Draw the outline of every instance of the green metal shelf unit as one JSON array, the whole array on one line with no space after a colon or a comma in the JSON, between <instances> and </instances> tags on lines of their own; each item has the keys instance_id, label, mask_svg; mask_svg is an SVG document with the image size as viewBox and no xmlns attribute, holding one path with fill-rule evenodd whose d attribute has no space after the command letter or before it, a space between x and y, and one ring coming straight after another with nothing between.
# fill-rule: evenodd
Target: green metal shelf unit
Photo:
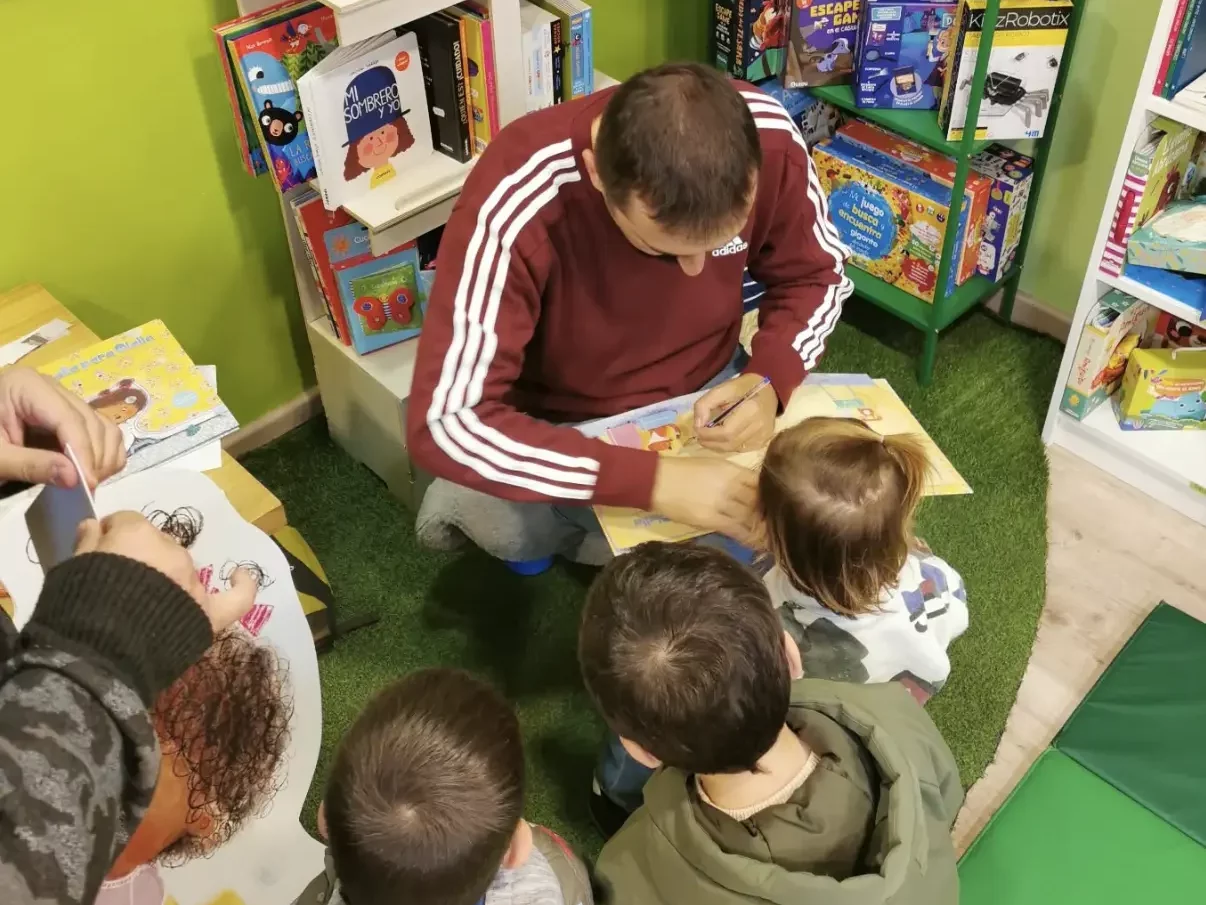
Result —
<instances>
[{"instance_id":1,"label":"green metal shelf unit","mask_svg":"<svg viewBox=\"0 0 1206 905\"><path fill-rule=\"evenodd\" d=\"M943 288L948 285L957 230L948 228L944 240L934 302L929 304L857 268L848 266L858 294L924 332L923 350L918 367L918 381L924 386L932 382L940 332L972 308L1003 290L1001 316L1010 319L1023 268L1070 63L1070 59L1085 1L1079 0L1073 8L1068 35L1043 137L1027 153L1035 160L1030 198L1014 265L997 283L977 275L948 294ZM939 125L937 111L913 111L858 108L850 84L809 88L817 98L955 159L957 164L951 199L963 198L971 158L994 142L976 139L974 124L978 123L1001 0L988 0L964 133L960 142L949 141Z\"/></svg>"}]
</instances>

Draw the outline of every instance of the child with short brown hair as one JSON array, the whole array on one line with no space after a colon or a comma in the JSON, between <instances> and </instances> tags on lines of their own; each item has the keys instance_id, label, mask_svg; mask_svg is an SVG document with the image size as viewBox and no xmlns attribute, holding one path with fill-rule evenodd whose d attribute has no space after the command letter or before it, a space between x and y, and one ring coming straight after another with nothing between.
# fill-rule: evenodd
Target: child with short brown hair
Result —
<instances>
[{"instance_id":1,"label":"child with short brown hair","mask_svg":"<svg viewBox=\"0 0 1206 905\"><path fill-rule=\"evenodd\" d=\"M522 819L524 800L524 757L517 717L505 699L488 684L464 671L438 668L417 671L387 686L367 705L339 746L320 813L320 827L328 838L332 883L315 882L317 894L297 900L361 905L592 905L586 869L557 835Z\"/></svg>"},{"instance_id":2,"label":"child with short brown hair","mask_svg":"<svg viewBox=\"0 0 1206 905\"><path fill-rule=\"evenodd\" d=\"M769 446L759 478L759 508L765 524L767 546L776 564L764 578L786 626L801 647L807 675L862 683L902 680L922 701L942 687L950 672L947 646L966 630L969 616L962 577L914 536L914 517L923 495L929 466L923 444L911 435L882 436L860 420L817 416L778 434Z\"/></svg>"}]
</instances>

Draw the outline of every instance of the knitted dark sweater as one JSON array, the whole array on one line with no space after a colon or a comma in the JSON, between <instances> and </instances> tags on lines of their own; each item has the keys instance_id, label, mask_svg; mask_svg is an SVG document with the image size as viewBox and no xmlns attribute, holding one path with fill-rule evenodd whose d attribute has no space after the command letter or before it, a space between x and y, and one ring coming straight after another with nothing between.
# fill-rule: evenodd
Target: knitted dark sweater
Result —
<instances>
[{"instance_id":1,"label":"knitted dark sweater","mask_svg":"<svg viewBox=\"0 0 1206 905\"><path fill-rule=\"evenodd\" d=\"M6 905L91 903L114 859L140 821L154 790L159 764L158 744L146 709L157 694L183 673L213 641L208 620L192 598L164 574L125 557L95 552L73 558L50 571L33 616L20 634L0 612L0 901Z\"/></svg>"}]
</instances>

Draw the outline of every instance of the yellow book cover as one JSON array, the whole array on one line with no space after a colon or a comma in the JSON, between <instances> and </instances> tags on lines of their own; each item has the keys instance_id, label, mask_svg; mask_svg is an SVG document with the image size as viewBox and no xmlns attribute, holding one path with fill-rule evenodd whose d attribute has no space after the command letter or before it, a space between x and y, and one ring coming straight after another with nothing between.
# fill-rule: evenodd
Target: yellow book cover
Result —
<instances>
[{"instance_id":1,"label":"yellow book cover","mask_svg":"<svg viewBox=\"0 0 1206 905\"><path fill-rule=\"evenodd\" d=\"M496 131L490 117L483 21L466 10L451 6L446 12L460 19L465 37L464 46L468 76L470 111L472 122L474 157L483 152Z\"/></svg>"},{"instance_id":2,"label":"yellow book cover","mask_svg":"<svg viewBox=\"0 0 1206 905\"><path fill-rule=\"evenodd\" d=\"M120 427L126 442L128 461L122 477L162 464L232 432L239 426L212 386L199 371L161 320L155 320L40 367L41 371L50 376Z\"/></svg>"},{"instance_id":3,"label":"yellow book cover","mask_svg":"<svg viewBox=\"0 0 1206 905\"><path fill-rule=\"evenodd\" d=\"M850 374L812 374L794 394L776 424L776 433L814 416L859 418L882 435L914 434L924 442L931 468L925 494L933 496L968 494L973 491L885 380ZM721 456L698 445L693 433L693 405L701 392L582 426L583 432L609 443L655 451L662 455ZM637 509L595 506L595 512L612 549L616 554L648 541L680 542L707 533ZM760 466L765 450L726 456L730 461L756 471Z\"/></svg>"}]
</instances>

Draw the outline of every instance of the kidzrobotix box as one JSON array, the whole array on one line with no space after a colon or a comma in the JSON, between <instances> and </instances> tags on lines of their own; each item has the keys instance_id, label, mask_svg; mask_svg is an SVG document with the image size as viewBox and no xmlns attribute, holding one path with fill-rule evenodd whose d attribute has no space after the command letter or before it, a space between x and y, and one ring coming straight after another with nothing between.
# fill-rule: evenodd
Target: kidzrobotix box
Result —
<instances>
[{"instance_id":1,"label":"kidzrobotix box","mask_svg":"<svg viewBox=\"0 0 1206 905\"><path fill-rule=\"evenodd\" d=\"M948 189L953 189L956 173L956 164L954 160L861 120L855 120L843 126L838 133L846 140L862 145L885 154L908 166L921 170ZM957 260L956 282L961 285L976 274L980 246L990 199L991 180L980 174L969 171L965 186L966 227L963 234L964 252Z\"/></svg>"},{"instance_id":2,"label":"kidzrobotix box","mask_svg":"<svg viewBox=\"0 0 1206 905\"><path fill-rule=\"evenodd\" d=\"M1122 378L1129 356L1148 332L1154 311L1150 306L1117 290L1111 290L1095 304L1088 316L1077 349L1069 379L1061 401L1061 409L1079 420L1086 417L1115 392Z\"/></svg>"},{"instance_id":3,"label":"kidzrobotix box","mask_svg":"<svg viewBox=\"0 0 1206 905\"><path fill-rule=\"evenodd\" d=\"M989 62L985 91L976 128L976 138L1002 140L1041 137L1045 129L1073 13L1073 0L1002 0ZM940 124L946 131L948 140L962 140L982 34L987 0L961 0L957 16L958 39L952 56L939 113Z\"/></svg>"},{"instance_id":4,"label":"kidzrobotix box","mask_svg":"<svg viewBox=\"0 0 1206 905\"><path fill-rule=\"evenodd\" d=\"M955 35L954 25L957 0L938 2L894 2L890 0L865 0L863 16L859 27L855 52L854 99L859 108L936 109L940 101Z\"/></svg>"},{"instance_id":5,"label":"kidzrobotix box","mask_svg":"<svg viewBox=\"0 0 1206 905\"><path fill-rule=\"evenodd\" d=\"M851 249L853 262L865 271L927 302L934 299L941 252L950 212L951 190L924 172L873 149L846 139L839 135L814 147L812 154L821 184L829 199L831 218L843 242ZM954 260L961 261L966 223L966 205L958 226ZM952 267L946 291L953 291L960 268Z\"/></svg>"},{"instance_id":6,"label":"kidzrobotix box","mask_svg":"<svg viewBox=\"0 0 1206 905\"><path fill-rule=\"evenodd\" d=\"M1117 410L1120 426L1125 430L1161 430L1206 429L1206 349L1137 349L1131 355L1123 380Z\"/></svg>"},{"instance_id":7,"label":"kidzrobotix box","mask_svg":"<svg viewBox=\"0 0 1206 905\"><path fill-rule=\"evenodd\" d=\"M995 144L971 159L971 168L992 180L978 263L980 274L995 282L1002 280L1013 265L1020 242L1033 178L1034 160L1003 145Z\"/></svg>"}]
</instances>

